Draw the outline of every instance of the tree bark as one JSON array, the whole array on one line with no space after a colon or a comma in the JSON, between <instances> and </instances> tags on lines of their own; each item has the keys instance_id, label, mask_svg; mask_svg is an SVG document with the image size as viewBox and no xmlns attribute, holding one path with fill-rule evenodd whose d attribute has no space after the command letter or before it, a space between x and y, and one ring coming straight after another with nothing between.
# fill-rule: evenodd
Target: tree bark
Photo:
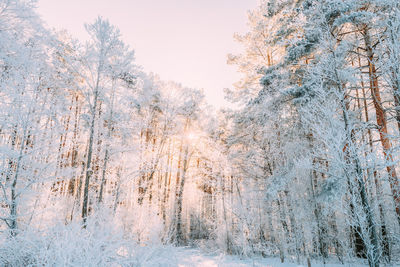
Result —
<instances>
[{"instance_id":1,"label":"tree bark","mask_svg":"<svg viewBox=\"0 0 400 267\"><path fill-rule=\"evenodd\" d=\"M92 117L91 121L88 148L86 167L86 171L84 185L84 192L83 197L82 212L83 226L85 229L86 225L86 222L88 214L89 188L90 179L92 175L93 172L91 168L92 159L93 147L94 132L96 116L97 107L98 95L99 94L98 89L98 83L95 92L92 113Z\"/></svg>"},{"instance_id":2,"label":"tree bark","mask_svg":"<svg viewBox=\"0 0 400 267\"><path fill-rule=\"evenodd\" d=\"M373 101L376 113L376 119L380 138L383 149L383 153L385 158L388 163L386 168L389 176L390 185L395 205L398 222L400 225L400 197L398 189L399 186L398 179L391 150L392 150L392 145L389 139L388 134L388 130L386 117L384 109L381 98L377 74L376 67L374 61L375 60L372 46L368 29L363 30L363 35L367 53L368 61L369 72L370 88Z\"/></svg>"}]
</instances>

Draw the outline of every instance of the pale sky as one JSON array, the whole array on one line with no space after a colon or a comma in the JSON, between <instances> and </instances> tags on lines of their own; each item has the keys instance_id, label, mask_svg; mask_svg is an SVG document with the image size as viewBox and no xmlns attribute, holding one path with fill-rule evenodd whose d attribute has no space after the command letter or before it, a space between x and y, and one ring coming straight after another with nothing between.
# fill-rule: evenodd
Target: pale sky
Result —
<instances>
[{"instance_id":1,"label":"pale sky","mask_svg":"<svg viewBox=\"0 0 400 267\"><path fill-rule=\"evenodd\" d=\"M233 36L234 32L243 33L247 31L247 10L252 9L256 6L258 0L38 0L38 10L45 22L51 27L68 30L72 35L82 40L87 38L84 27L84 23L92 23L99 14L106 18L120 29L124 41L135 50L136 63L143 66L146 72L153 72L160 75L162 80L172 80L193 88L203 88L209 103L219 107L225 104L223 88L231 88L233 83L240 79L240 74L236 72L236 67L226 65L227 54L240 52L242 47L234 41Z\"/></svg>"}]
</instances>

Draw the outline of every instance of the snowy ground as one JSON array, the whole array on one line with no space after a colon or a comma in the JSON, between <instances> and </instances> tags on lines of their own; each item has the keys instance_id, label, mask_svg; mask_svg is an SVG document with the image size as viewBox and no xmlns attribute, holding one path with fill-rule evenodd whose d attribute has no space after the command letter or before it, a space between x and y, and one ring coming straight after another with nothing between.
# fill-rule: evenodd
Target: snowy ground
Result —
<instances>
[{"instance_id":1,"label":"snowy ground","mask_svg":"<svg viewBox=\"0 0 400 267\"><path fill-rule=\"evenodd\" d=\"M195 249L177 248L170 252L169 256L166 257L164 262L158 261L156 264L153 260L150 265L144 264L142 266L161 266L194 267L243 267L247 266L258 267L304 267L308 265L301 265L293 263L280 263L281 260L272 258L267 259L263 258L247 259L241 259L237 256L219 255L207 255ZM312 267L362 267L367 265L348 264L344 265L338 264L319 264L313 263Z\"/></svg>"}]
</instances>

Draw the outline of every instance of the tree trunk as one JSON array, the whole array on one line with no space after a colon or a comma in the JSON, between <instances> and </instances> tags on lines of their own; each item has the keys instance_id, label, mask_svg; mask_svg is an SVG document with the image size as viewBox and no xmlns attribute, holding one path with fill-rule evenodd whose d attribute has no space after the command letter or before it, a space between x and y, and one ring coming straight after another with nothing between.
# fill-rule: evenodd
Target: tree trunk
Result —
<instances>
[{"instance_id":1,"label":"tree trunk","mask_svg":"<svg viewBox=\"0 0 400 267\"><path fill-rule=\"evenodd\" d=\"M176 196L176 240L178 245L185 245L185 239L182 227L182 216L183 196L184 188L186 177L186 173L188 168L189 158L189 147L190 146L186 145L184 155L184 159L181 178L180 177L180 182L179 189Z\"/></svg>"},{"instance_id":2,"label":"tree trunk","mask_svg":"<svg viewBox=\"0 0 400 267\"><path fill-rule=\"evenodd\" d=\"M17 209L18 205L17 200L18 195L17 190L17 185L19 177L19 173L21 166L21 162L23 157L23 153L25 148L26 130L25 128L24 130L23 137L21 141L21 145L18 156L16 164L15 171L12 182L11 187L10 211L10 216L8 225L10 229L10 233L12 237L17 235L17 230L18 226L17 221L18 218L17 213Z\"/></svg>"},{"instance_id":3,"label":"tree trunk","mask_svg":"<svg viewBox=\"0 0 400 267\"><path fill-rule=\"evenodd\" d=\"M369 265L372 267L379 267L380 250L377 236L376 231L375 222L372 209L370 207L365 187L361 165L359 158L355 151L353 140L354 138L352 129L349 124L349 120L347 106L344 98L341 101L342 112L343 116L347 142L344 151L346 154L347 161L349 161L350 165L354 166L354 171L350 171L350 174L354 172L356 184L358 185L358 189L361 200L361 204L364 212L366 216L368 227L367 225L369 237L372 247L366 247L366 255L368 259ZM352 184L350 181L350 190L352 190ZM361 229L361 224L356 226ZM343 92L343 88L339 91ZM364 246L366 241L363 241ZM350 177L347 178L350 180Z\"/></svg>"},{"instance_id":4,"label":"tree trunk","mask_svg":"<svg viewBox=\"0 0 400 267\"><path fill-rule=\"evenodd\" d=\"M381 98L376 69L374 62L374 54L368 30L366 29L363 33L364 40L366 48L368 60L370 87L372 97L376 113L376 117L380 139L382 144L384 156L388 163L386 168L389 175L390 186L392 191L397 217L399 223L400 225L400 197L398 189L398 179L393 159L391 152L392 146L388 136L388 130L386 117L384 109Z\"/></svg>"},{"instance_id":5,"label":"tree trunk","mask_svg":"<svg viewBox=\"0 0 400 267\"><path fill-rule=\"evenodd\" d=\"M98 95L99 94L98 89L96 89L94 99L93 107L92 112L92 116L90 128L90 133L88 147L87 159L86 166L86 171L84 185L84 190L83 199L82 210L83 226L85 229L86 225L86 220L88 215L89 187L90 179L92 175L93 172L91 168L92 159L93 147L94 132L96 116L97 107Z\"/></svg>"}]
</instances>

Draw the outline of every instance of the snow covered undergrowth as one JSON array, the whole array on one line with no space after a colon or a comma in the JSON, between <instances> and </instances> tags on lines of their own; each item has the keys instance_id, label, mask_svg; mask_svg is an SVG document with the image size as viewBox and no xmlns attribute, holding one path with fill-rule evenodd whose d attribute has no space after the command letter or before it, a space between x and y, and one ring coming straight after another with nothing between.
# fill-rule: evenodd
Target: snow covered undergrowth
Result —
<instances>
[{"instance_id":1,"label":"snow covered undergrowth","mask_svg":"<svg viewBox=\"0 0 400 267\"><path fill-rule=\"evenodd\" d=\"M199 249L178 247L158 243L139 244L129 237L124 236L121 232L113 230L109 226L94 225L89 223L86 229L82 229L81 225L73 223L69 225L59 225L44 232L35 231L27 231L19 233L16 237L10 238L5 235L1 235L0 246L0 266L18 267L23 266L85 266L89 267L114 266L156 267L241 267L245 266L264 267L293 267L308 266L292 263L280 263L279 258L244 258L216 253L206 253ZM345 265L335 264L315 264L313 261L312 266L338 267L342 266L367 266L365 265L349 264Z\"/></svg>"},{"instance_id":2,"label":"snow covered undergrowth","mask_svg":"<svg viewBox=\"0 0 400 267\"><path fill-rule=\"evenodd\" d=\"M77 246L73 242L69 245L77 250L62 250L56 251L53 249L43 247L41 242L35 245L27 243L20 248L19 252L14 250L15 254L4 254L4 247L2 247L0 262L1 266L84 266L92 267L97 266L124 266L147 267L243 267L247 266L258 267L304 267L308 265L301 265L293 263L280 263L279 258L245 258L241 259L240 257L221 254L217 255L208 254L204 253L197 249L185 248L180 248L169 246L141 247L137 247L133 250L129 250L129 254L121 255L122 250L128 251L128 248L117 250L113 252L106 247L103 247L104 251L101 250L101 245L86 248L86 250L78 251L83 246ZM344 265L336 264L317 264L313 263L312 266L319 267L359 267L368 265L356 264L348 264ZM35 254L26 254L26 246L36 247Z\"/></svg>"},{"instance_id":3,"label":"snow covered undergrowth","mask_svg":"<svg viewBox=\"0 0 400 267\"><path fill-rule=\"evenodd\" d=\"M200 248L184 247L177 247L161 243L160 233L153 224L148 223L152 220L147 219L147 226L153 230L144 231L144 225L136 221L141 230L121 225L119 220L107 220L105 214L97 214L98 216L89 217L86 224L86 228L82 228L82 222L78 220L66 224L61 220L52 226L48 224L37 225L18 232L14 238L6 231L0 233L0 266L14 267L27 266L57 266L114 267L228 267L242 267L246 266L259 267L307 267L306 261L299 264L286 261L282 264L279 258L245 257L224 254L215 246L209 246L198 244ZM362 264L348 263L344 265L338 264L323 264L312 261L312 267L355 267L368 266Z\"/></svg>"},{"instance_id":4,"label":"snow covered undergrowth","mask_svg":"<svg viewBox=\"0 0 400 267\"><path fill-rule=\"evenodd\" d=\"M213 255L205 254L200 251L196 249L176 248L175 251L175 255L178 259L177 265L172 265L170 266L187 267L243 267L247 266L258 267L302 267L308 265L304 265L292 263L281 263L279 258L247 258L241 259L240 257L221 254L219 255ZM320 264L312 263L312 266L317 267L340 267L349 266L356 267L366 266L368 265L357 264L351 263L353 264L340 265L342 264Z\"/></svg>"}]
</instances>

